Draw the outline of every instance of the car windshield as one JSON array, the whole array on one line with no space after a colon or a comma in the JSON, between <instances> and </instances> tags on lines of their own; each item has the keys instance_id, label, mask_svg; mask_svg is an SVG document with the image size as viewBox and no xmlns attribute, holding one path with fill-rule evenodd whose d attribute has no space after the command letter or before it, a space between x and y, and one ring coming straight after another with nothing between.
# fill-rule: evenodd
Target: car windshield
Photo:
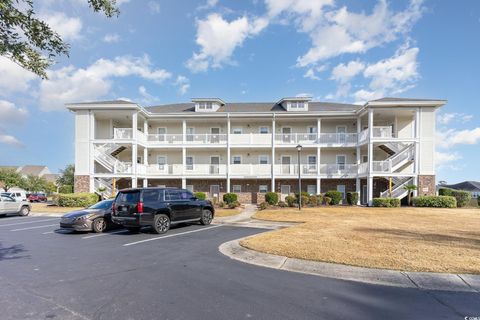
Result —
<instances>
[{"instance_id":1,"label":"car windshield","mask_svg":"<svg viewBox=\"0 0 480 320\"><path fill-rule=\"evenodd\" d=\"M101 201L89 207L89 209L108 209L112 207L112 204L113 200L103 200L105 201Z\"/></svg>"}]
</instances>

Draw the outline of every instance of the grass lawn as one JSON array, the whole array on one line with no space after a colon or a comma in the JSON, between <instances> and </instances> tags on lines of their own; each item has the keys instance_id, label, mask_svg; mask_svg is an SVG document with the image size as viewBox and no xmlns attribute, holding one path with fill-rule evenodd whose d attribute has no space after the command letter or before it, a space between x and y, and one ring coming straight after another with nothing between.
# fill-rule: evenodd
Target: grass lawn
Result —
<instances>
[{"instance_id":1,"label":"grass lawn","mask_svg":"<svg viewBox=\"0 0 480 320\"><path fill-rule=\"evenodd\" d=\"M258 211L254 218L272 221L297 222L306 222L300 225L250 237L241 241L241 245L254 250L295 258L338 263L342 264L409 271L417 271L480 274L480 208L470 209L392 208L339 207L304 208L300 213L297 209L286 208Z\"/></svg>"},{"instance_id":2,"label":"grass lawn","mask_svg":"<svg viewBox=\"0 0 480 320\"><path fill-rule=\"evenodd\" d=\"M219 209L215 209L215 217L224 217L236 215L240 213L241 212L241 208L229 209L221 208L217 208Z\"/></svg>"},{"instance_id":3,"label":"grass lawn","mask_svg":"<svg viewBox=\"0 0 480 320\"><path fill-rule=\"evenodd\" d=\"M32 212L58 213L66 213L77 210L81 210L85 208L81 207L61 207L53 205L48 205L45 203L31 203L32 208Z\"/></svg>"}]
</instances>

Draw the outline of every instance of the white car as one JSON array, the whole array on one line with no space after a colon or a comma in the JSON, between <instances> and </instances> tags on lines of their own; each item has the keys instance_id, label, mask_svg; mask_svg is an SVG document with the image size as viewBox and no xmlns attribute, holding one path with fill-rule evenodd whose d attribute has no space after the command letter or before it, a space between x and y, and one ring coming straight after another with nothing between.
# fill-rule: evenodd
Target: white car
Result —
<instances>
[{"instance_id":1,"label":"white car","mask_svg":"<svg viewBox=\"0 0 480 320\"><path fill-rule=\"evenodd\" d=\"M27 201L27 196L25 191L14 191L10 192L2 192L1 195L3 195L8 196L13 198L17 201Z\"/></svg>"},{"instance_id":2,"label":"white car","mask_svg":"<svg viewBox=\"0 0 480 320\"><path fill-rule=\"evenodd\" d=\"M0 194L0 215L15 214L17 214L21 216L26 216L30 213L31 207L30 203L26 201L17 201L13 198L2 194L1 196Z\"/></svg>"}]
</instances>

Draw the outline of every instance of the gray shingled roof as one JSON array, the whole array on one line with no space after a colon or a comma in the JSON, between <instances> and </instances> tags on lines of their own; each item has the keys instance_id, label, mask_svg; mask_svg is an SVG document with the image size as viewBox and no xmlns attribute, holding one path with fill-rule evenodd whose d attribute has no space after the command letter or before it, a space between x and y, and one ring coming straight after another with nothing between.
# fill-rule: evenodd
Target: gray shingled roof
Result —
<instances>
[{"instance_id":1,"label":"gray shingled roof","mask_svg":"<svg viewBox=\"0 0 480 320\"><path fill-rule=\"evenodd\" d=\"M45 169L47 169L47 173L49 172L48 167L44 166L28 165L26 165L22 167L21 168L19 172L19 173L23 175L30 175L39 176L41 172Z\"/></svg>"},{"instance_id":2,"label":"gray shingled roof","mask_svg":"<svg viewBox=\"0 0 480 320\"><path fill-rule=\"evenodd\" d=\"M217 112L286 112L286 110L281 106L274 102L264 103L253 102L251 103L226 103L226 105L219 108ZM359 105L334 103L316 102L309 102L309 111L333 111L354 112L363 106ZM147 107L146 110L152 113L171 113L194 112L195 108L193 103L179 103L177 104L170 104Z\"/></svg>"},{"instance_id":3,"label":"gray shingled roof","mask_svg":"<svg viewBox=\"0 0 480 320\"><path fill-rule=\"evenodd\" d=\"M422 101L438 101L442 99L424 99L406 98L402 98L388 97L384 97L384 98L373 100L370 101L381 102L405 102Z\"/></svg>"},{"instance_id":4,"label":"gray shingled roof","mask_svg":"<svg viewBox=\"0 0 480 320\"><path fill-rule=\"evenodd\" d=\"M465 181L460 183L449 185L443 185L440 187L444 187L457 190L473 191L476 192L480 191L480 182L474 181Z\"/></svg>"}]
</instances>

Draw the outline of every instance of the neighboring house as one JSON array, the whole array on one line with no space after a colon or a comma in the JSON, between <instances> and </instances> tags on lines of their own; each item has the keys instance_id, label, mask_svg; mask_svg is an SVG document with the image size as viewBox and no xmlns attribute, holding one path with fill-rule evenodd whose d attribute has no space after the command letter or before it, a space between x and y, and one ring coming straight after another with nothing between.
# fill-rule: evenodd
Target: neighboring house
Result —
<instances>
[{"instance_id":1,"label":"neighboring house","mask_svg":"<svg viewBox=\"0 0 480 320\"><path fill-rule=\"evenodd\" d=\"M449 185L440 185L439 188L448 188L456 190L460 190L469 191L472 195L473 198L478 198L480 195L480 182L474 181L465 181L460 183Z\"/></svg>"},{"instance_id":2,"label":"neighboring house","mask_svg":"<svg viewBox=\"0 0 480 320\"><path fill-rule=\"evenodd\" d=\"M211 198L227 192L238 193L242 202L261 201L264 192L273 191L280 193L282 197L298 191L298 167L302 180L302 190L315 194L337 189L345 195L349 191L360 192L361 203L371 203L372 198L389 196L389 180L393 181L392 197L403 198L408 193L402 188L407 184L417 184L419 194L435 194L435 111L447 102L442 100L384 98L361 105L315 102L306 97L282 98L278 103L227 103L217 98L198 98L189 103L170 104L144 108L136 103L123 100L67 104L68 109L75 113L75 191L96 191L102 187L111 193L114 183L117 188L144 186L159 186L180 187L208 193ZM297 160L297 145L301 145L300 165Z\"/></svg>"},{"instance_id":3,"label":"neighboring house","mask_svg":"<svg viewBox=\"0 0 480 320\"><path fill-rule=\"evenodd\" d=\"M52 174L47 166L37 165L26 165L24 166L0 166L0 169L12 169L21 174L25 178L30 175L44 178L48 181L52 182L56 184L56 180L59 176L59 174ZM11 190L19 191L23 191L23 189L17 188ZM2 187L0 184L0 188Z\"/></svg>"}]
</instances>

